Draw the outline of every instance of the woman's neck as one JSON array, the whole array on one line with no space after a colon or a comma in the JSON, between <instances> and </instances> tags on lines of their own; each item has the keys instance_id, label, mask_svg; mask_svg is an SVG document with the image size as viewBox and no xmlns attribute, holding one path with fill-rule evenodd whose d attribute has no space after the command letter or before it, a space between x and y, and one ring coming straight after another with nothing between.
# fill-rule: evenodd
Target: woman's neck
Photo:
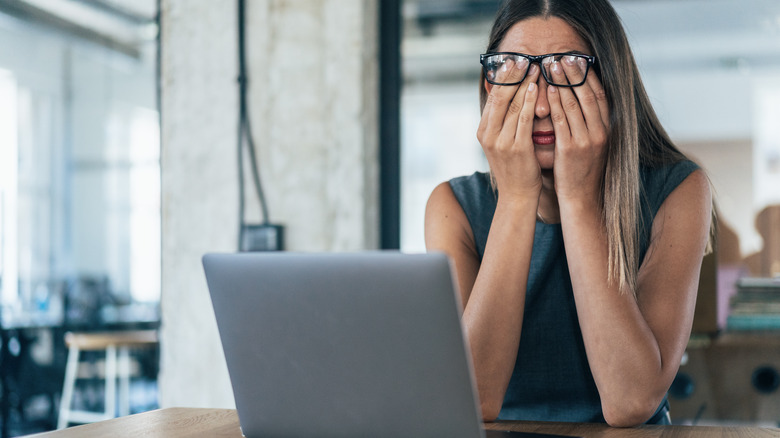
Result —
<instances>
[{"instance_id":1,"label":"woman's neck","mask_svg":"<svg viewBox=\"0 0 780 438\"><path fill-rule=\"evenodd\" d=\"M543 223L560 223L560 212L557 197L555 190L553 171L551 170L542 170L542 187L539 200L539 204L537 212L537 216Z\"/></svg>"}]
</instances>

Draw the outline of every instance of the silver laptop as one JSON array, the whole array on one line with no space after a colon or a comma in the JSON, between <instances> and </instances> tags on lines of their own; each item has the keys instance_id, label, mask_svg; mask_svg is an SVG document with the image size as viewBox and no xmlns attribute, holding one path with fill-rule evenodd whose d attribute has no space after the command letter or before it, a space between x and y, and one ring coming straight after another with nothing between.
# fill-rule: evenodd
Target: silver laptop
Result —
<instances>
[{"instance_id":1,"label":"silver laptop","mask_svg":"<svg viewBox=\"0 0 780 438\"><path fill-rule=\"evenodd\" d=\"M266 253L206 254L202 259L232 385L242 433L248 437L428 437L473 438L483 437L470 361L459 318L459 306L448 259L444 254L406 254L379 251L358 253ZM519 434L510 436L540 436L533 434Z\"/></svg>"}]
</instances>

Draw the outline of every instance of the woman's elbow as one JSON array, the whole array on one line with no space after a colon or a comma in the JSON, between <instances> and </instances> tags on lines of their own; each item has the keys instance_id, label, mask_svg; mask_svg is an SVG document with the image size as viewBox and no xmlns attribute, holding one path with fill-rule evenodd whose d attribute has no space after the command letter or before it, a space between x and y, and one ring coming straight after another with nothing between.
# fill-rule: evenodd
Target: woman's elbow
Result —
<instances>
[{"instance_id":1,"label":"woman's elbow","mask_svg":"<svg viewBox=\"0 0 780 438\"><path fill-rule=\"evenodd\" d=\"M492 403L486 402L482 402L480 408L481 406L481 410L482 418L483 422L494 422L498 417L501 408L501 404Z\"/></svg>"},{"instance_id":2,"label":"woman's elbow","mask_svg":"<svg viewBox=\"0 0 780 438\"><path fill-rule=\"evenodd\" d=\"M653 415L657 409L660 402L649 401L644 402L630 403L614 403L610 406L602 403L602 408L605 420L610 426L623 428L628 427L633 427L647 422Z\"/></svg>"}]
</instances>

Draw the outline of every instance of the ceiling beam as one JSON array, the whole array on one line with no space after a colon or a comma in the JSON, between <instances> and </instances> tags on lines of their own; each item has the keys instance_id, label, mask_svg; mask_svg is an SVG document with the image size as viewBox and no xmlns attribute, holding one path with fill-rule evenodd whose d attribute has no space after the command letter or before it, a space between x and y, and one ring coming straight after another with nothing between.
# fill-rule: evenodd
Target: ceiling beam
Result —
<instances>
[{"instance_id":1,"label":"ceiling beam","mask_svg":"<svg viewBox=\"0 0 780 438\"><path fill-rule=\"evenodd\" d=\"M140 50L133 45L122 42L112 37L72 22L50 12L20 0L0 0L0 12L24 21L38 25L61 33L88 41L95 44L126 55L135 59L140 59Z\"/></svg>"}]
</instances>

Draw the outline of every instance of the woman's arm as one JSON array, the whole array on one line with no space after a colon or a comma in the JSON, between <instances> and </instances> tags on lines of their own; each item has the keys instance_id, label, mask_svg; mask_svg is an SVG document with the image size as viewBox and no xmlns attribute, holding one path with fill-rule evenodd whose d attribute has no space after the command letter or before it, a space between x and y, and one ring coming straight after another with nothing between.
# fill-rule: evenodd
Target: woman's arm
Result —
<instances>
[{"instance_id":1,"label":"woman's arm","mask_svg":"<svg viewBox=\"0 0 780 438\"><path fill-rule=\"evenodd\" d=\"M426 209L425 236L427 249L446 252L453 260L464 307L462 321L470 345L483 417L487 421L493 421L499 414L516 359L519 343L541 181L539 165L535 157L531 134L538 89L536 82L540 69L533 64L526 80L518 86L492 86L477 134L486 155L498 188L498 200L481 264L478 256L470 224L447 182L438 186L431 195ZM510 68L499 73L520 79L524 70Z\"/></svg>"},{"instance_id":2,"label":"woman's arm","mask_svg":"<svg viewBox=\"0 0 780 438\"><path fill-rule=\"evenodd\" d=\"M632 426L647 421L658 407L678 370L691 330L701 264L708 237L711 213L711 199L708 180L702 171L697 170L681 183L665 200L653 221L650 246L639 272L637 297L619 292L615 284L607 282L607 248L604 229L598 211L585 203L561 202L562 227L580 325L589 362L601 399L605 419L613 426Z\"/></svg>"},{"instance_id":3,"label":"woman's arm","mask_svg":"<svg viewBox=\"0 0 780 438\"><path fill-rule=\"evenodd\" d=\"M585 85L572 89L549 87L548 94L556 136L555 185L560 210L562 230L577 311L589 364L600 395L604 417L609 424L616 426L636 425L650 418L661 402L677 371L690 334L698 285L699 272L709 233L711 216L711 197L708 180L701 170L693 172L667 197L653 220L650 246L639 270L636 297L629 293L620 294L616 281L608 282L608 250L606 232L599 206L601 180L604 170L604 144L608 114L604 90L595 75L589 75ZM564 62L562 68L575 77L579 73ZM562 73L554 68L553 75Z\"/></svg>"},{"instance_id":4,"label":"woman's arm","mask_svg":"<svg viewBox=\"0 0 780 438\"><path fill-rule=\"evenodd\" d=\"M481 265L478 256L471 228L448 183L443 183L434 190L427 204L425 223L425 236L427 249L446 252L453 262L459 289L464 307L462 321L472 356L482 413L484 421L493 421L499 414L516 359L520 339L527 283L535 224L536 203L506 205L499 202L494 216Z\"/></svg>"}]
</instances>

